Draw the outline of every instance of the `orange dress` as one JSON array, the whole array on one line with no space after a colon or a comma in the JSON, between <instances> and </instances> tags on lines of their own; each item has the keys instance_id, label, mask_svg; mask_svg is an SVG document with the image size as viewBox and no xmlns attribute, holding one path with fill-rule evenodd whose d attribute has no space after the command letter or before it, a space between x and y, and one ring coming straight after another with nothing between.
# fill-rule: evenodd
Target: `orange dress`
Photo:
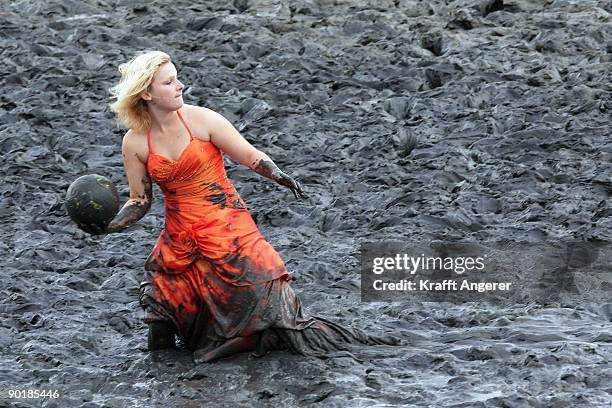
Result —
<instances>
[{"instance_id":1,"label":"orange dress","mask_svg":"<svg viewBox=\"0 0 612 408\"><path fill-rule=\"evenodd\" d=\"M165 196L165 227L161 232L151 253L145 261L145 278L140 287L140 302L145 312L144 322L162 321L173 323L179 337L190 350L211 349L236 336L247 336L267 330L272 330L279 340L279 346L303 354L314 354L330 350L346 349L346 343L355 340L361 343L385 343L387 341L369 336L358 330L350 330L320 318L310 317L303 312L300 301L287 281L290 277L280 256L261 234L242 199L226 175L222 153L212 142L194 137L178 110L178 117L190 134L190 142L177 161L155 154L151 149L149 129L148 136L149 154L146 168Z\"/></svg>"}]
</instances>

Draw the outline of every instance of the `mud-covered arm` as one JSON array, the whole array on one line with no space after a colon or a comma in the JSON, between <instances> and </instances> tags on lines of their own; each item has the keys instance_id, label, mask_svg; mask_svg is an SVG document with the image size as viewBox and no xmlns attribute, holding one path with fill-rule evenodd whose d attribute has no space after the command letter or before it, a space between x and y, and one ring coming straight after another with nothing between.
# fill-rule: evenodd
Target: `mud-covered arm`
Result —
<instances>
[{"instance_id":1,"label":"mud-covered arm","mask_svg":"<svg viewBox=\"0 0 612 408\"><path fill-rule=\"evenodd\" d=\"M220 114L203 107L203 119L210 130L211 142L227 154L234 160L241 164L291 190L296 198L307 198L300 184L290 176L280 170L268 155L252 146L235 128L227 119Z\"/></svg>"},{"instance_id":2,"label":"mud-covered arm","mask_svg":"<svg viewBox=\"0 0 612 408\"><path fill-rule=\"evenodd\" d=\"M254 171L288 188L292 191L296 198L307 198L307 197L298 181L292 178L280 170L274 162L265 153L258 151L251 157L251 161L248 166L250 168Z\"/></svg>"},{"instance_id":3,"label":"mud-covered arm","mask_svg":"<svg viewBox=\"0 0 612 408\"><path fill-rule=\"evenodd\" d=\"M147 213L151 206L152 200L152 182L146 169L146 165L140 160L136 152L136 142L133 135L128 132L124 137L122 145L122 156L130 190L130 197L118 213L108 225L105 232L108 233L118 232L137 222Z\"/></svg>"}]
</instances>

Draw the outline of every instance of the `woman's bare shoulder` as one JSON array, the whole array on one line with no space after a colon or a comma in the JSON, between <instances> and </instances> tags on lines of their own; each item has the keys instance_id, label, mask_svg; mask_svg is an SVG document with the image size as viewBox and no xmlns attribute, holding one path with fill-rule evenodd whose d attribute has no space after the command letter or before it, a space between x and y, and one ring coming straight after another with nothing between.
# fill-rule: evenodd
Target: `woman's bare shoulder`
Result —
<instances>
[{"instance_id":1,"label":"woman's bare shoulder","mask_svg":"<svg viewBox=\"0 0 612 408\"><path fill-rule=\"evenodd\" d=\"M148 154L147 135L143 133L135 131L134 129L129 129L125 134L123 138L122 145L122 151L124 155L131 154L135 154L142 163L146 163L146 159Z\"/></svg>"},{"instance_id":2,"label":"woman's bare shoulder","mask_svg":"<svg viewBox=\"0 0 612 408\"><path fill-rule=\"evenodd\" d=\"M128 129L123 138L123 144L127 144L131 147L141 144L142 140L146 145L146 142L147 134L135 131L134 129Z\"/></svg>"},{"instance_id":3,"label":"woman's bare shoulder","mask_svg":"<svg viewBox=\"0 0 612 408\"><path fill-rule=\"evenodd\" d=\"M194 119L192 120L204 120L207 116L211 110L205 107L200 106L196 105L190 105L184 104L180 110Z\"/></svg>"},{"instance_id":4,"label":"woman's bare shoulder","mask_svg":"<svg viewBox=\"0 0 612 408\"><path fill-rule=\"evenodd\" d=\"M190 105L184 104L182 109L183 109L187 112L192 114L200 119L207 119L209 120L220 114L207 107L195 105Z\"/></svg>"},{"instance_id":5,"label":"woman's bare shoulder","mask_svg":"<svg viewBox=\"0 0 612 408\"><path fill-rule=\"evenodd\" d=\"M184 104L181 110L185 113L186 119L194 135L205 141L210 140L210 129L211 117L209 113L208 114L209 109L201 106Z\"/></svg>"}]
</instances>

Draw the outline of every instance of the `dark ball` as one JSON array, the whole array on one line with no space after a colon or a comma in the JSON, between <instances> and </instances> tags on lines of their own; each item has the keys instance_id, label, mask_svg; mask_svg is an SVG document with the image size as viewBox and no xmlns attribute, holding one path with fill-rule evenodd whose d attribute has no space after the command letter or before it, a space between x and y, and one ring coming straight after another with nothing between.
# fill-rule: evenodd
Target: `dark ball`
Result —
<instances>
[{"instance_id":1,"label":"dark ball","mask_svg":"<svg viewBox=\"0 0 612 408\"><path fill-rule=\"evenodd\" d=\"M69 187L67 191L65 206L70 217L77 225L80 229L91 234L98 234L103 232L109 223L119 211L119 196L116 188L110 180L103 176L95 174L89 174L77 178Z\"/></svg>"}]
</instances>

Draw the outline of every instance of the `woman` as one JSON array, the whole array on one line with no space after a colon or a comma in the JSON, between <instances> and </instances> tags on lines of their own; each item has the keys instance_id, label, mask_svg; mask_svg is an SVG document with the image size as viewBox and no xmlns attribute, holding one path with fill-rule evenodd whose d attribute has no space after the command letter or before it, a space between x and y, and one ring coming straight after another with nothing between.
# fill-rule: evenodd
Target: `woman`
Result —
<instances>
[{"instance_id":1,"label":"woman","mask_svg":"<svg viewBox=\"0 0 612 408\"><path fill-rule=\"evenodd\" d=\"M266 154L254 148L222 115L206 108L184 104L182 98L183 85L169 56L159 50L140 54L119 67L123 79L110 91L116 100L111 106L119 122L129 129L123 138L122 153L131 197L109 225L106 232L118 232L142 218L149 209L152 201L152 179L157 182L165 197L165 226L145 264L145 279L140 288L140 302L145 311L145 321L149 326L149 350L174 347L175 332L194 353L197 362L206 362L249 350L260 356L270 349L287 348L296 353L311 355L345 348L352 342L371 344L386 344L395 341L372 337L360 331L347 329L322 319L306 316L297 297L288 282L290 277L281 258L258 230L246 206L225 173L222 152L258 173L290 189L298 199L307 197L299 183L279 169Z\"/></svg>"}]
</instances>

